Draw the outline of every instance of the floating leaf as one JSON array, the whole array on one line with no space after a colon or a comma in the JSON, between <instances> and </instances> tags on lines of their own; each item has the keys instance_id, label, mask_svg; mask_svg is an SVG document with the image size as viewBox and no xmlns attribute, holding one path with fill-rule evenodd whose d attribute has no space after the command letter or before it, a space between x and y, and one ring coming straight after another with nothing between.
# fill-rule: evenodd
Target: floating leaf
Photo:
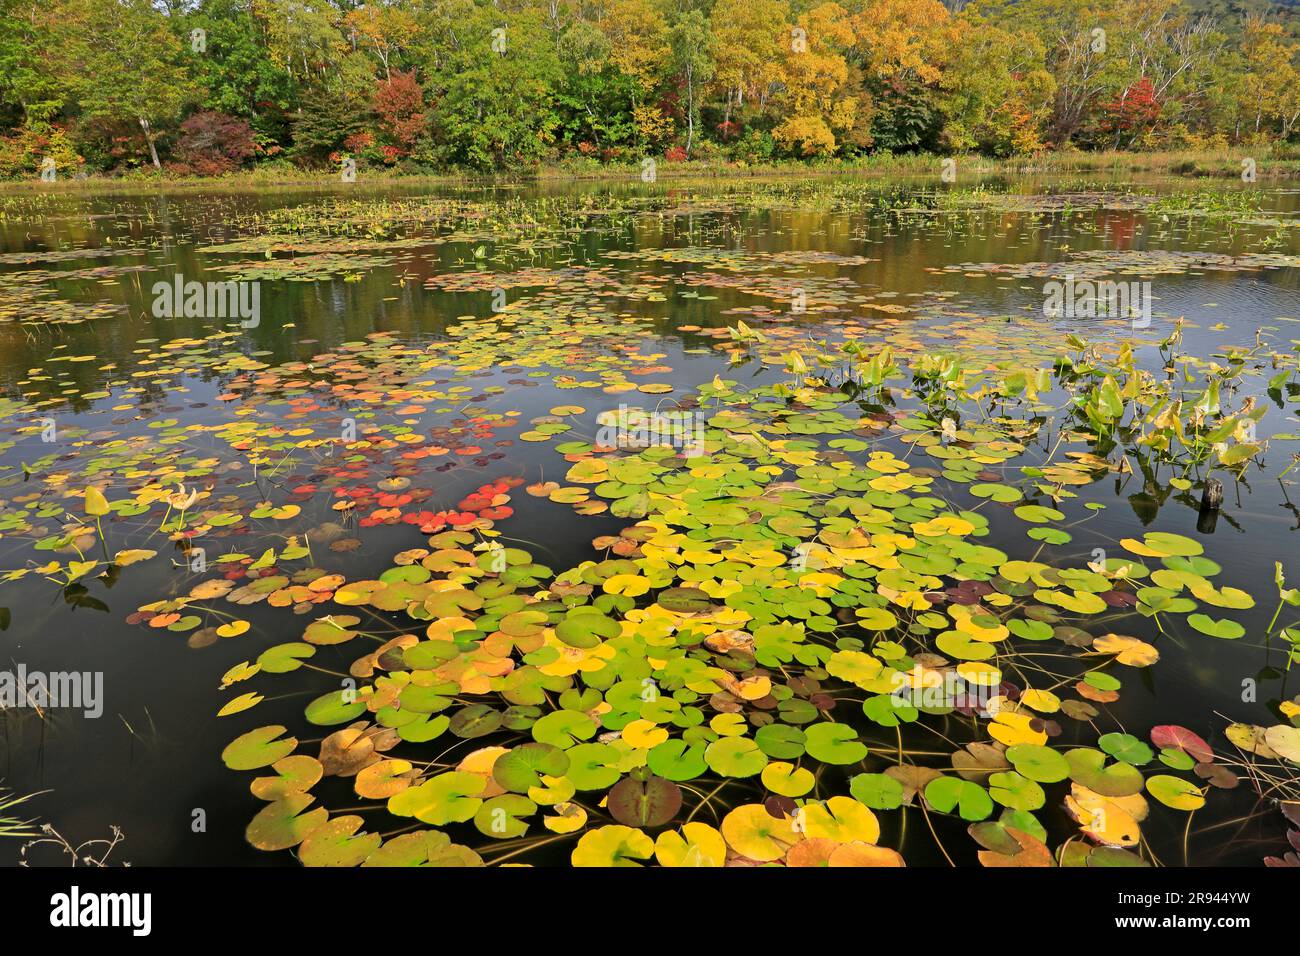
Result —
<instances>
[{"instance_id":1,"label":"floating leaf","mask_svg":"<svg viewBox=\"0 0 1300 956\"><path fill-rule=\"evenodd\" d=\"M280 725L269 725L247 732L234 740L223 750L222 761L232 770L252 770L271 765L294 751L297 745L297 739L283 736L287 728Z\"/></svg>"},{"instance_id":2,"label":"floating leaf","mask_svg":"<svg viewBox=\"0 0 1300 956\"><path fill-rule=\"evenodd\" d=\"M589 831L581 838L572 853L571 862L574 867L617 867L642 866L641 860L650 859L656 847L651 839L639 830L621 825L608 825Z\"/></svg>"},{"instance_id":3,"label":"floating leaf","mask_svg":"<svg viewBox=\"0 0 1300 956\"><path fill-rule=\"evenodd\" d=\"M1177 777L1162 774L1149 777L1146 782L1146 790L1162 803L1177 810L1190 811L1198 809L1205 804L1204 794L1194 784Z\"/></svg>"}]
</instances>

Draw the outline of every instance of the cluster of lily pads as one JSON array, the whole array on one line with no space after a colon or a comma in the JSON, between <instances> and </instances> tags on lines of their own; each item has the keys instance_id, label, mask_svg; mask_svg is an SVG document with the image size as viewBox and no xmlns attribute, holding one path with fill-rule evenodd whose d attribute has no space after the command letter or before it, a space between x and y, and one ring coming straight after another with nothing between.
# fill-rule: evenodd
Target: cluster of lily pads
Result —
<instances>
[{"instance_id":1,"label":"cluster of lily pads","mask_svg":"<svg viewBox=\"0 0 1300 956\"><path fill-rule=\"evenodd\" d=\"M249 827L249 841L268 850L299 846L304 863L458 863L500 859L568 838L575 866L655 860L664 865L899 865L903 857L880 836L903 831L897 816L910 810L966 820L984 865L1128 865L1152 860L1140 831L1153 799L1167 811L1193 812L1212 788L1238 785L1203 738L1183 726L1155 726L1146 740L1117 730L1101 733L1093 746L1057 740L1096 725L1123 690L1122 671L1158 661L1154 644L1108 629L1135 610L1168 631L1237 639L1245 630L1220 612L1253 607L1252 595L1212 583L1220 568L1193 539L1160 531L1120 542L1126 555L1079 568L1018 559L979 542L993 520L1019 519L1045 545L1069 541L1045 526L1065 517L1048 503L1116 467L1092 452L1032 470L1023 485L994 470L1021 454L1035 429L1018 417L997 416L964 428L902 410L867 413L815 378L743 390L719 376L687 403L706 419L704 454L689 457L668 446L616 447L569 439L555 447L571 463L563 484L541 481L526 490L589 513L593 498L633 524L592 544L607 554L559 574L497 540L496 521L509 517L509 482L485 485L477 494L492 509L395 556L393 568L373 580L347 582L316 567L290 575L265 562L251 588L277 604L321 597L374 615L330 613L309 624L301 640L276 646L226 674L227 684L297 668L323 645L369 642L348 672L354 685L327 693L307 706L308 723L340 727L307 754L281 724L250 730L226 750L232 768L274 770L252 786L269 803ZM331 817L309 790L329 775L353 779L357 795L410 825L384 841L360 814ZM1229 739L1265 758L1297 762L1295 724L1229 728ZM907 749L888 731L944 717L947 760ZM1037 814L1050 800L1063 801L1079 828L1054 842ZM873 448L884 437L896 437L936 462L943 472ZM931 493L937 476L970 485L965 509ZM896 368L888 351L871 355L882 385ZM246 691L222 711L242 714L263 698ZM1279 577L1279 609L1300 603ZM581 405L552 409L558 421L587 413ZM142 618L178 613L162 601ZM421 759L413 746L432 742L437 754ZM227 596L208 589L182 602Z\"/></svg>"}]
</instances>

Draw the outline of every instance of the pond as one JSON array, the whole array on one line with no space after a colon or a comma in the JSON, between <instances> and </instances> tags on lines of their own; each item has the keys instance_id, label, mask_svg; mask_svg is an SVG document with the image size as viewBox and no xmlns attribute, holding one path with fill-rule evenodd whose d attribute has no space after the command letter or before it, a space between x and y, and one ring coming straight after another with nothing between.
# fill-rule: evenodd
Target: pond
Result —
<instances>
[{"instance_id":1,"label":"pond","mask_svg":"<svg viewBox=\"0 0 1300 956\"><path fill-rule=\"evenodd\" d=\"M1300 706L1288 666L1300 656L1300 466L1300 189L1268 182L1209 187L1127 179L1000 179L966 183L815 178L686 182L366 186L158 193L12 192L0 195L0 617L0 786L31 799L0 814L54 829L54 843L0 838L0 862L67 863L66 843L110 864L431 865L1257 865L1290 849L1280 801L1300 794ZM1213 480L1224 486L1218 508L1201 504Z\"/></svg>"}]
</instances>

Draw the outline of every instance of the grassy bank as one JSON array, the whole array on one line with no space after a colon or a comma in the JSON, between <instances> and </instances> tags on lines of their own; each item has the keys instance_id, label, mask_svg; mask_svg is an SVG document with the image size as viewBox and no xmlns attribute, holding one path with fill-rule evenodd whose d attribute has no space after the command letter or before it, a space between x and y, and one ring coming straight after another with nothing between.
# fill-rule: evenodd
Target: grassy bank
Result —
<instances>
[{"instance_id":1,"label":"grassy bank","mask_svg":"<svg viewBox=\"0 0 1300 956\"><path fill-rule=\"evenodd\" d=\"M873 176L939 177L945 159L954 159L957 181L1006 175L1150 175L1190 179L1240 179L1245 158L1253 159L1258 180L1300 179L1300 152L1244 148L1207 151L1148 152L1046 152L1031 156L999 158L968 154L945 157L928 154L878 154L849 161L814 163L790 161L754 165L712 161L656 162L655 176L658 181L682 181L727 178ZM218 177L178 177L141 170L122 176L93 176L44 184L30 179L0 183L0 191L9 192L36 189L53 192L62 191L214 190L271 187L325 188L340 184L337 173L272 164ZM454 171L415 174L384 170L358 170L357 186L393 184L462 185L496 182L639 181L644 173L640 163L599 164L593 161L566 159L551 165L494 174Z\"/></svg>"}]
</instances>

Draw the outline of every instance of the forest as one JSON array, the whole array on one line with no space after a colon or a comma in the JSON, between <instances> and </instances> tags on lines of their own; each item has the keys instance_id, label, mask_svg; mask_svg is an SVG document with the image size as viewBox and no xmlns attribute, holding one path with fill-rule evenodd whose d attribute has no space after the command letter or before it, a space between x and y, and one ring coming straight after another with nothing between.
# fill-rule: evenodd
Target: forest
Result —
<instances>
[{"instance_id":1,"label":"forest","mask_svg":"<svg viewBox=\"0 0 1300 956\"><path fill-rule=\"evenodd\" d=\"M1209 150L1249 146L1288 156L1300 133L1300 20L1292 4L1255 0L840 0L210 0L0 0L0 178L79 178L98 173L210 177L253 168L325 170L345 163L366 171L414 172L524 170L562 163L579 168L641 161L761 164L846 162L871 154L936 153L1007 157L1068 150Z\"/></svg>"}]
</instances>

